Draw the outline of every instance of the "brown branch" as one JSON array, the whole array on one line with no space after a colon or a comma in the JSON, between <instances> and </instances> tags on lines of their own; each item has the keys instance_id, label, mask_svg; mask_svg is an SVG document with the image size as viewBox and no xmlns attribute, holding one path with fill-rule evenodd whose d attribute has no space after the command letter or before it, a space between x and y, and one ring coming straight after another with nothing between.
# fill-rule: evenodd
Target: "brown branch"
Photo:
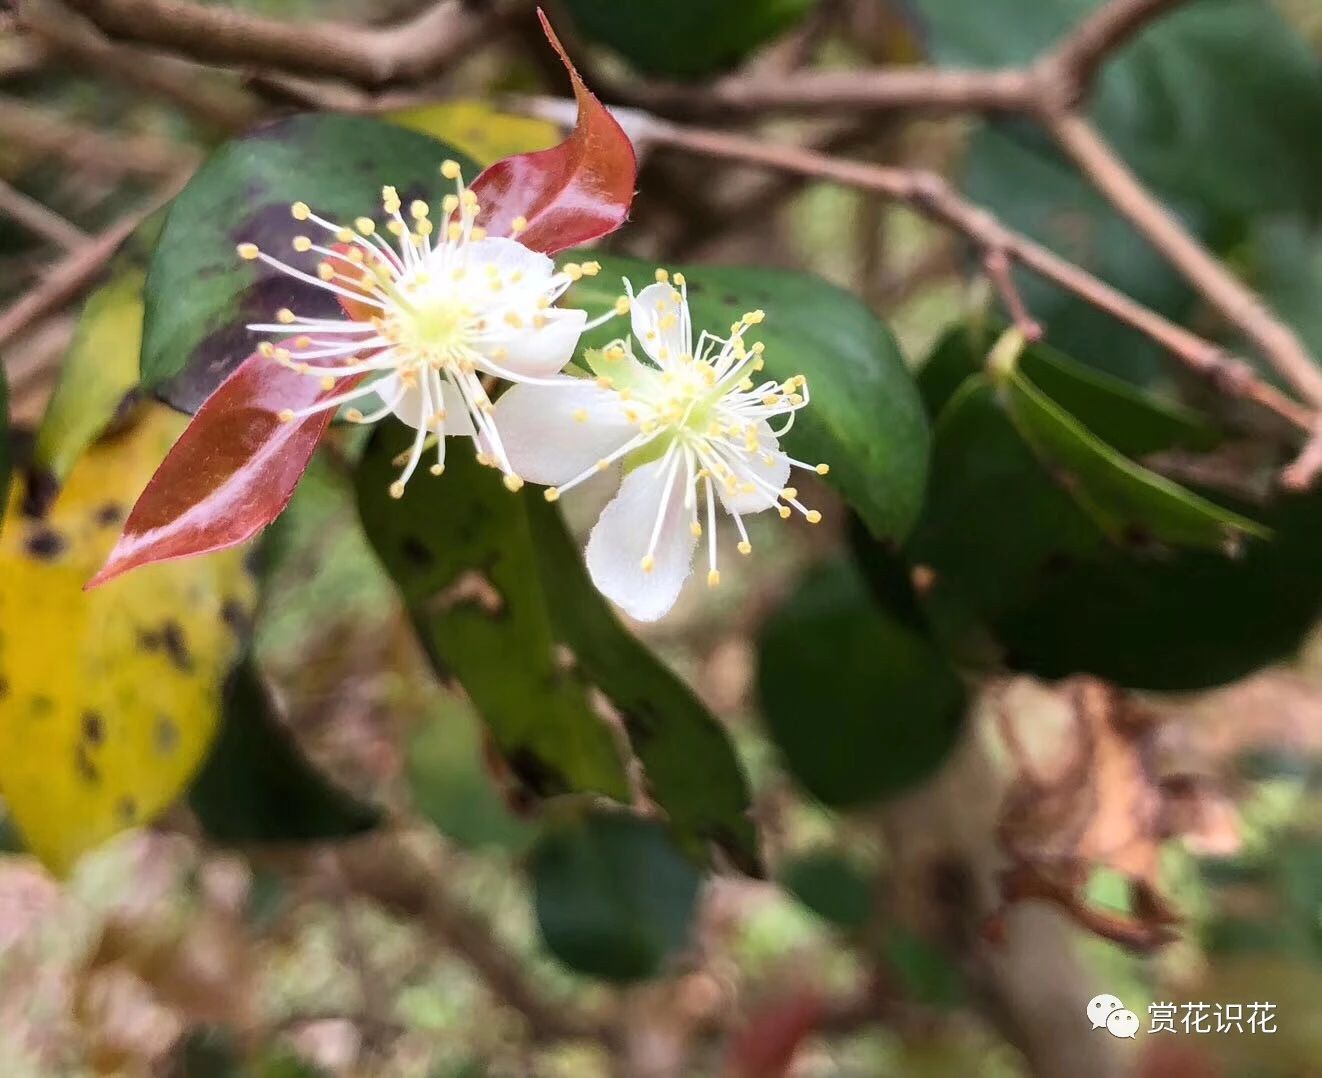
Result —
<instances>
[{"instance_id":1,"label":"brown branch","mask_svg":"<svg viewBox=\"0 0 1322 1078\"><path fill-rule=\"evenodd\" d=\"M1200 292L1227 321L1244 334L1309 403L1322 408L1322 372L1296 334L1268 309L1261 299L1213 256L1168 209L1147 191L1086 118L1073 112L1046 117L1045 124L1063 150L1072 158L1082 173L1113 205Z\"/></svg>"},{"instance_id":2,"label":"brown branch","mask_svg":"<svg viewBox=\"0 0 1322 1078\"><path fill-rule=\"evenodd\" d=\"M135 175L153 177L171 174L194 159L192 154L158 139L140 136L109 135L100 130L72 121L59 113L37 108L16 99L0 97L0 144L10 143L40 154L49 154L75 166L118 175Z\"/></svg>"},{"instance_id":3,"label":"brown branch","mask_svg":"<svg viewBox=\"0 0 1322 1078\"><path fill-rule=\"evenodd\" d=\"M460 2L438 2L409 20L387 28L318 22L288 22L228 7L199 5L185 0L68 0L69 5L79 10L111 37L157 46L210 64L267 67L290 73L341 79L364 88L419 81L434 75L472 49L492 28L493 16L476 13Z\"/></svg>"},{"instance_id":4,"label":"brown branch","mask_svg":"<svg viewBox=\"0 0 1322 1078\"><path fill-rule=\"evenodd\" d=\"M124 218L92 239L44 274L37 285L9 306L0 310L0 347L43 318L58 310L78 296L95 281L120 247L145 219L170 200L184 183L187 174L180 173L165 184L157 197L140 210Z\"/></svg>"},{"instance_id":5,"label":"brown branch","mask_svg":"<svg viewBox=\"0 0 1322 1078\"><path fill-rule=\"evenodd\" d=\"M1106 60L1150 24L1178 7L1188 4L1191 0L1113 0L1092 12L1058 43L1043 61L1068 81L1067 95L1072 105L1078 103L1088 92L1098 69Z\"/></svg>"},{"instance_id":6,"label":"brown branch","mask_svg":"<svg viewBox=\"0 0 1322 1078\"><path fill-rule=\"evenodd\" d=\"M0 179L0 214L14 220L34 234L68 250L78 249L90 241L90 237L68 221L41 203L6 183Z\"/></svg>"},{"instance_id":7,"label":"brown branch","mask_svg":"<svg viewBox=\"0 0 1322 1078\"><path fill-rule=\"evenodd\" d=\"M339 851L339 864L346 884L356 893L423 927L457 954L476 971L495 996L522 1015L534 1040L542 1043L583 1038L609 1039L608 1030L597 1018L570 1007L556 1005L528 980L518 961L496 939L484 919L461 904L446 890L438 866L430 864L400 836L391 840L359 843Z\"/></svg>"},{"instance_id":8,"label":"brown branch","mask_svg":"<svg viewBox=\"0 0 1322 1078\"><path fill-rule=\"evenodd\" d=\"M1191 370L1213 382L1225 394L1253 402L1273 412L1298 429L1313 431L1313 412L1259 378L1245 362L1136 301L1028 237L1008 229L990 213L964 200L940 175L922 170L882 166L842 159L807 149L719 130L677 125L633 111L623 118L636 140L711 157L805 175L876 193L905 204L920 214L957 231L982 254L997 252L1156 341ZM550 119L564 115L564 102L534 98L517 102L523 110Z\"/></svg>"},{"instance_id":9,"label":"brown branch","mask_svg":"<svg viewBox=\"0 0 1322 1078\"><path fill-rule=\"evenodd\" d=\"M211 81L215 76L174 60L108 40L83 19L49 0L24 0L18 12L19 24L45 48L46 52L83 73L89 71L169 101L184 112L222 132L236 132L254 123L259 111L257 103L236 87L212 86Z\"/></svg>"}]
</instances>

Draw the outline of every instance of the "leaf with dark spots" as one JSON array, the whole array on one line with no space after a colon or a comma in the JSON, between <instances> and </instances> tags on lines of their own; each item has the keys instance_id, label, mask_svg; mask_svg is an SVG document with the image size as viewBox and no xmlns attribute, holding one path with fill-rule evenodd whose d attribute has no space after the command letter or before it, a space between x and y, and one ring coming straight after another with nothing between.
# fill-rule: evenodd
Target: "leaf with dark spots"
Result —
<instances>
[{"instance_id":1,"label":"leaf with dark spots","mask_svg":"<svg viewBox=\"0 0 1322 1078\"><path fill-rule=\"evenodd\" d=\"M622 128L595 96L586 88L544 15L538 11L544 31L569 72L578 108L577 123L567 139L553 148L505 158L486 169L472 184L482 206L481 223L494 235L508 235L516 217L524 217L528 226L517 238L529 248L550 254L596 240L618 229L627 218L636 185L637 165L633 148Z\"/></svg>"},{"instance_id":2,"label":"leaf with dark spots","mask_svg":"<svg viewBox=\"0 0 1322 1078\"><path fill-rule=\"evenodd\" d=\"M250 539L278 516L288 502L334 412L332 408L288 423L280 420L282 410L306 408L344 391L356 379L342 378L336 387L326 391L315 377L299 374L255 352L208 400L167 455L129 515L121 537L103 568L87 585L94 588L136 567L226 549Z\"/></svg>"},{"instance_id":3,"label":"leaf with dark spots","mask_svg":"<svg viewBox=\"0 0 1322 1078\"><path fill-rule=\"evenodd\" d=\"M291 218L290 204L301 200L329 219L351 221L358 216L380 214L381 188L387 184L435 201L444 185L437 171L442 159L456 158L469 176L478 171L461 153L424 135L364 117L317 115L288 117L225 144L199 169L171 206L147 276L141 369L143 386L157 391L175 406L192 410L253 351L254 337L243 327L250 321L270 321L281 306L311 315L339 315L328 292L279 274L261 262L241 260L234 251L238 242L253 242L282 260L292 255L292 236L310 232L310 227Z\"/></svg>"},{"instance_id":4,"label":"leaf with dark spots","mask_svg":"<svg viewBox=\"0 0 1322 1078\"><path fill-rule=\"evenodd\" d=\"M682 844L701 855L707 842L714 842L733 863L749 875L761 875L762 869L747 782L727 732L684 682L626 630L587 577L580 552L573 543L556 508L538 497L527 501L537 563L559 638L572 650L580 673L604 693L620 714L633 749L642 762L649 794L669 816L670 824Z\"/></svg>"},{"instance_id":5,"label":"leaf with dark spots","mask_svg":"<svg viewBox=\"0 0 1322 1078\"><path fill-rule=\"evenodd\" d=\"M628 797L628 784L612 732L596 711L586 687L562 668L557 653L553 605L538 575L535 547L524 506L531 498L506 491L497 472L477 465L469 441L453 438L442 479L416 476L398 501L388 491L398 472L394 457L409 444L412 432L399 423L386 422L374 432L355 475L359 510L368 539L396 582L439 677L456 679L466 690L500 753L536 793L595 792L619 799Z\"/></svg>"}]
</instances>

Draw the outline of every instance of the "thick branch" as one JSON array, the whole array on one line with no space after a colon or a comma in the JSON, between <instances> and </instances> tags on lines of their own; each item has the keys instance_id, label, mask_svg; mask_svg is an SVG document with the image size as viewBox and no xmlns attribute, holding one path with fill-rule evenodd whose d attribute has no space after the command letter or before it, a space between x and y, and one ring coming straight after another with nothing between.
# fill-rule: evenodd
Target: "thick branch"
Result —
<instances>
[{"instance_id":1,"label":"thick branch","mask_svg":"<svg viewBox=\"0 0 1322 1078\"><path fill-rule=\"evenodd\" d=\"M403 24L382 28L318 22L297 23L282 21L228 7L199 5L183 0L68 0L69 5L81 11L110 36L166 48L201 61L222 65L269 67L292 73L341 79L366 88L421 80L436 74L472 48L490 28L490 17L476 13L460 2L439 2Z\"/></svg>"},{"instance_id":2,"label":"thick branch","mask_svg":"<svg viewBox=\"0 0 1322 1078\"><path fill-rule=\"evenodd\" d=\"M1269 310L1262 300L1198 242L1177 218L1147 191L1086 118L1072 112L1045 117L1048 130L1085 176L1196 289L1230 323L1243 334L1310 404L1322 408L1322 372L1295 333Z\"/></svg>"},{"instance_id":3,"label":"thick branch","mask_svg":"<svg viewBox=\"0 0 1322 1078\"><path fill-rule=\"evenodd\" d=\"M33 233L42 237L59 246L70 250L77 249L89 241L89 237L74 225L41 203L0 180L0 214L11 218Z\"/></svg>"},{"instance_id":4,"label":"thick branch","mask_svg":"<svg viewBox=\"0 0 1322 1078\"><path fill-rule=\"evenodd\" d=\"M49 154L75 166L120 175L136 175L154 177L172 173L193 159L193 155L171 144L149 137L112 135L69 120L59 113L36 108L12 98L0 98L0 144L13 144L40 154Z\"/></svg>"}]
</instances>

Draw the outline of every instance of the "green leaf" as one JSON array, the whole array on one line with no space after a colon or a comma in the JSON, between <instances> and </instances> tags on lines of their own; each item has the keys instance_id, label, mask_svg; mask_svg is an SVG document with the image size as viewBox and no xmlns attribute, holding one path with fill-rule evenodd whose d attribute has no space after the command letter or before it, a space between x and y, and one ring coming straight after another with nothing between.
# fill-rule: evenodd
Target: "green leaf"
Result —
<instances>
[{"instance_id":1,"label":"green leaf","mask_svg":"<svg viewBox=\"0 0 1322 1078\"><path fill-rule=\"evenodd\" d=\"M410 734L406 749L406 773L415 809L448 836L468 849L494 848L522 852L532 843L538 828L516 815L502 798L484 764L484 749L478 717L455 703L415 727Z\"/></svg>"},{"instance_id":2,"label":"green leaf","mask_svg":"<svg viewBox=\"0 0 1322 1078\"><path fill-rule=\"evenodd\" d=\"M193 412L225 376L254 350L255 340L244 325L251 321L269 321L277 310L291 305L307 315L340 316L335 296L238 257L234 248L241 242L253 242L284 259L296 234L312 234L313 226L291 218L290 204L301 200L329 219L351 220L379 209L382 185L394 185L406 203L415 196L434 200L443 183L437 169L446 157L458 160L471 180L478 169L452 148L418 133L363 117L306 114L279 121L225 144L202 166L171 205L148 274L141 369L142 383L182 410Z\"/></svg>"},{"instance_id":3,"label":"green leaf","mask_svg":"<svg viewBox=\"0 0 1322 1078\"><path fill-rule=\"evenodd\" d=\"M538 926L548 950L568 966L581 973L619 982L640 980L662 973L666 960L687 945L701 876L691 862L678 851L666 829L658 822L623 813L598 811L551 825L533 850L530 867Z\"/></svg>"},{"instance_id":4,"label":"green leaf","mask_svg":"<svg viewBox=\"0 0 1322 1078\"><path fill-rule=\"evenodd\" d=\"M816 0L724 0L716 5L707 0L670 0L663 4L623 4L615 0L567 0L566 5L577 29L588 39L612 47L628 59L637 70L654 75L692 78L727 71L750 52L791 27L812 9Z\"/></svg>"},{"instance_id":5,"label":"green leaf","mask_svg":"<svg viewBox=\"0 0 1322 1078\"><path fill-rule=\"evenodd\" d=\"M439 673L461 682L518 778L539 796L591 791L623 800L629 787L609 729L593 711L587 685L557 659L555 629L546 594L537 576L536 557L522 498L505 490L496 471L480 467L466 446L450 451L442 486L424 476L410 483L402 499L391 499L389 489L399 469L391 462L409 443L412 432L399 423L386 423L376 429L356 473L359 508L366 534L397 585Z\"/></svg>"},{"instance_id":6,"label":"green leaf","mask_svg":"<svg viewBox=\"0 0 1322 1078\"><path fill-rule=\"evenodd\" d=\"M1039 389L1064 410L1075 415L1086 415L1089 430L1121 453L1134 458L1165 449L1212 450L1222 439L1222 432L1209 420L1193 410L1154 397L1111 375L1087 368L1045 343L1028 344L1019 359L1017 368ZM1003 327L971 322L952 328L938 343L918 373L918 384L930 417L936 417L970 374L980 373Z\"/></svg>"},{"instance_id":7,"label":"green leaf","mask_svg":"<svg viewBox=\"0 0 1322 1078\"><path fill-rule=\"evenodd\" d=\"M1223 549L1245 536L1264 538L1269 533L1251 520L1224 509L1122 456L1039 390L1021 371L1017 369L997 378L1005 406L1018 431L1055 478L1091 516L1109 538L1118 541L1165 543L1178 546Z\"/></svg>"},{"instance_id":8,"label":"green leaf","mask_svg":"<svg viewBox=\"0 0 1322 1078\"><path fill-rule=\"evenodd\" d=\"M1322 196L1315 179L1322 170L1322 148L1314 135L1322 126L1322 72L1314 50L1271 6L1254 0L1203 0L1194 7L1163 16L1124 47L1102 68L1088 108L1095 122L1140 175L1169 195L1191 198L1210 211L1232 214L1322 207ZM1002 0L995 4L961 5L942 0L912 0L927 19L932 54L938 62L989 67L1026 64L1075 25L1102 0Z\"/></svg>"},{"instance_id":9,"label":"green leaf","mask_svg":"<svg viewBox=\"0 0 1322 1078\"><path fill-rule=\"evenodd\" d=\"M765 625L760 639L758 689L766 725L790 772L810 793L832 807L853 807L900 793L930 775L945 758L959 736L966 695L963 684L944 656L919 634L873 603L866 584L850 564L837 561L813 568Z\"/></svg>"},{"instance_id":10,"label":"green leaf","mask_svg":"<svg viewBox=\"0 0 1322 1078\"><path fill-rule=\"evenodd\" d=\"M132 401L138 385L138 365L142 334L144 271L127 263L86 300L69 349L60 367L59 378L37 434L33 462L34 471L46 478L55 489L66 479L80 455L99 437L125 404Z\"/></svg>"},{"instance_id":11,"label":"green leaf","mask_svg":"<svg viewBox=\"0 0 1322 1078\"><path fill-rule=\"evenodd\" d=\"M337 788L307 760L278 716L276 708L251 659L240 667L228 688L221 727L209 755L190 788L189 804L206 834L215 842L234 844L313 842L350 837L374 828L381 820L381 813Z\"/></svg>"},{"instance_id":12,"label":"green leaf","mask_svg":"<svg viewBox=\"0 0 1322 1078\"><path fill-rule=\"evenodd\" d=\"M623 720L632 748L643 764L647 787L653 799L667 812L673 830L700 854L708 841L719 846L742 871L758 876L761 870L747 782L726 731L689 688L623 626L587 578L581 553L573 543L556 509L538 498L527 502L543 587L561 640L573 651L580 670L611 700Z\"/></svg>"},{"instance_id":13,"label":"green leaf","mask_svg":"<svg viewBox=\"0 0 1322 1078\"><path fill-rule=\"evenodd\" d=\"M895 972L903 989L903 996L921 1006L948 1009L964 1005L968 994L964 973L950 958L931 942L898 924L892 924L883 945L883 952L888 966Z\"/></svg>"},{"instance_id":14,"label":"green leaf","mask_svg":"<svg viewBox=\"0 0 1322 1078\"><path fill-rule=\"evenodd\" d=\"M1322 521L1322 496L1284 497L1251 512L1271 529L1271 539L1250 539L1237 558L1209 549L1153 548L1146 533L1111 538L1033 451L984 378L972 377L948 403L935 427L931 485L924 515L907 547L908 557L934 574L924 602L948 647L963 655L988 632L1009 667L1052 678L1085 671L1135 689L1189 690L1225 683L1291 653L1314 623L1322 603L1322 551L1314 540Z\"/></svg>"},{"instance_id":15,"label":"green leaf","mask_svg":"<svg viewBox=\"0 0 1322 1078\"><path fill-rule=\"evenodd\" d=\"M892 334L855 297L814 276L779 270L727 267L679 267L686 275L695 334L704 329L723 334L746 311L761 308L767 313L755 336L766 344L766 368L771 377L782 378L801 373L807 377L812 403L796 415L794 426L782 443L798 460L831 465L827 481L847 499L878 538L903 538L920 509L926 475L929 435L920 399ZM599 275L579 281L565 300L594 314L606 311L621 292L621 278L628 277L637 287L653 281L654 265L638 260L594 253L603 266ZM584 340L586 345L599 346L630 331L627 319L608 322Z\"/></svg>"},{"instance_id":16,"label":"green leaf","mask_svg":"<svg viewBox=\"0 0 1322 1078\"><path fill-rule=\"evenodd\" d=\"M872 881L857 864L840 853L824 850L819 850L795 857L782 866L780 877L782 886L810 910L839 928L850 931L863 927L871 918L874 906Z\"/></svg>"}]
</instances>

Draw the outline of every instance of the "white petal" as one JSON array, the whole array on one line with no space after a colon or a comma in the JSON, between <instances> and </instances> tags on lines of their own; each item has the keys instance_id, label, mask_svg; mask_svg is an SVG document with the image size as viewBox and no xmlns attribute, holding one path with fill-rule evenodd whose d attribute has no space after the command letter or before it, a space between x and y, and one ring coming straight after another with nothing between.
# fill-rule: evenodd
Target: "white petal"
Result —
<instances>
[{"instance_id":1,"label":"white petal","mask_svg":"<svg viewBox=\"0 0 1322 1078\"><path fill-rule=\"evenodd\" d=\"M442 380L442 408L446 414L442 426L446 435L473 435L474 429L468 410L460 393L447 380ZM403 397L392 409L393 414L403 422L415 429L421 427L429 416L424 414L424 403L421 389L415 386L405 390ZM399 387L399 377L392 374L379 379L377 392L384 404L393 398ZM437 411L434 405L430 413Z\"/></svg>"},{"instance_id":2,"label":"white petal","mask_svg":"<svg viewBox=\"0 0 1322 1078\"><path fill-rule=\"evenodd\" d=\"M541 312L530 304L527 310L518 312L526 327L493 336L477 345L478 350L497 367L514 375L543 378L559 373L573 357L587 319L586 310L551 308ZM533 320L540 315L545 324L539 327L533 325Z\"/></svg>"},{"instance_id":3,"label":"white petal","mask_svg":"<svg viewBox=\"0 0 1322 1078\"><path fill-rule=\"evenodd\" d=\"M778 442L768 423L763 420L756 423L759 448L752 453L734 460L730 463L742 487L732 493L725 482L715 484L726 511L744 515L764 511L776 503L778 494L786 486L791 469L788 457L779 450ZM754 477L772 489L752 483ZM753 490L747 490L750 485L754 486Z\"/></svg>"},{"instance_id":4,"label":"white petal","mask_svg":"<svg viewBox=\"0 0 1322 1078\"><path fill-rule=\"evenodd\" d=\"M566 377L554 386L514 384L496 401L493 419L515 473L532 482L556 486L569 481L630 440L639 430L624 415L625 406L616 393L599 387L593 380Z\"/></svg>"},{"instance_id":5,"label":"white petal","mask_svg":"<svg viewBox=\"0 0 1322 1078\"><path fill-rule=\"evenodd\" d=\"M633 336L641 348L659 364L663 366L692 351L692 343L684 333L684 307L678 290L668 283L655 283L646 287L634 297L630 309Z\"/></svg>"},{"instance_id":6,"label":"white petal","mask_svg":"<svg viewBox=\"0 0 1322 1078\"><path fill-rule=\"evenodd\" d=\"M556 271L552 258L532 250L515 240L502 237L490 237L465 244L463 248L463 256L470 271L479 270L484 272L487 266L496 266L505 277L515 272L523 273L523 280L519 284L519 288L530 286L542 291L545 284Z\"/></svg>"},{"instance_id":7,"label":"white petal","mask_svg":"<svg viewBox=\"0 0 1322 1078\"><path fill-rule=\"evenodd\" d=\"M696 540L690 528L691 511L684 508L683 470L676 476L654 554L655 562L650 572L641 568L664 493L669 462L660 459L626 474L616 497L605 507L590 536L586 552L587 567L595 584L604 595L638 621L656 621L672 608L690 572Z\"/></svg>"}]
</instances>

